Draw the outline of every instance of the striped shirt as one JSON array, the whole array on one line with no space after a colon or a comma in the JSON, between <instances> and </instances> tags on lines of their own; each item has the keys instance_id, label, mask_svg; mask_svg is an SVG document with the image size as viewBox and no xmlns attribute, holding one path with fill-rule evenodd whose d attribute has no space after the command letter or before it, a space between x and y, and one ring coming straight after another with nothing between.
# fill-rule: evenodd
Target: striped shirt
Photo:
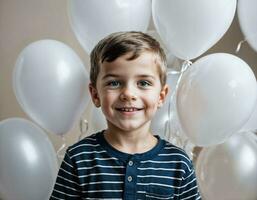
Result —
<instances>
[{"instance_id":1,"label":"striped shirt","mask_svg":"<svg viewBox=\"0 0 257 200\"><path fill-rule=\"evenodd\" d=\"M169 199L178 200L197 200L201 199L198 189L195 174L192 163L185 152L179 148L162 139L157 136L158 142L156 146L147 152L140 154L127 154L114 149L105 139L102 131L85 138L67 149L64 159L61 165L53 191L50 200L59 200L63 199L67 200L82 199L111 199L115 200L122 199L126 200L145 199L160 199L165 200Z\"/></svg>"}]
</instances>

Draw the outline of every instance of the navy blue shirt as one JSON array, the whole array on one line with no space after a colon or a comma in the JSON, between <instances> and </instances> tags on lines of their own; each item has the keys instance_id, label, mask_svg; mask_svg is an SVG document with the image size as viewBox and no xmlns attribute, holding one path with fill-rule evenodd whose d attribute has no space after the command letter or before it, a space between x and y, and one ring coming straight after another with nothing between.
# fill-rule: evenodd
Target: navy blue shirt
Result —
<instances>
[{"instance_id":1,"label":"navy blue shirt","mask_svg":"<svg viewBox=\"0 0 257 200\"><path fill-rule=\"evenodd\" d=\"M122 199L126 200L145 199L163 199L186 200L197 200L201 199L198 189L195 174L192 163L184 151L166 141L161 139L157 135L158 143L154 148L147 152L140 154L129 154L121 152L113 148L105 139L102 132L100 132L85 138L76 144L68 148L60 168L54 189L50 200L63 199Z\"/></svg>"}]
</instances>

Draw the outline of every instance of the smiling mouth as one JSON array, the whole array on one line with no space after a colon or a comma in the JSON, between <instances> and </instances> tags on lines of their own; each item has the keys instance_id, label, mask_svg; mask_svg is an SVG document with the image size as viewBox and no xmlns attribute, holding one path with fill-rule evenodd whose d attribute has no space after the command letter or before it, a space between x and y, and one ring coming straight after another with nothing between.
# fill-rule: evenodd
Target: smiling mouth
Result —
<instances>
[{"instance_id":1,"label":"smiling mouth","mask_svg":"<svg viewBox=\"0 0 257 200\"><path fill-rule=\"evenodd\" d=\"M129 107L124 107L120 108L116 108L116 110L124 112L133 112L142 110L143 108Z\"/></svg>"}]
</instances>

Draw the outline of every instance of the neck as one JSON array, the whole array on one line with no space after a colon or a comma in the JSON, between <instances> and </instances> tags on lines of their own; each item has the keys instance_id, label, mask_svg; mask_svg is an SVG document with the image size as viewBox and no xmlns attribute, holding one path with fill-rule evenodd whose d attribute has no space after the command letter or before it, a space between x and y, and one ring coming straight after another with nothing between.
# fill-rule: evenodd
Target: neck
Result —
<instances>
[{"instance_id":1,"label":"neck","mask_svg":"<svg viewBox=\"0 0 257 200\"><path fill-rule=\"evenodd\" d=\"M143 127L143 128L131 131L127 131L121 130L115 127L111 127L109 126L107 130L105 132L104 136L108 143L116 149L122 152L129 153L129 154L142 153L146 152L150 150L156 145L158 141L157 140L152 134L149 129L149 125L148 127Z\"/></svg>"}]
</instances>

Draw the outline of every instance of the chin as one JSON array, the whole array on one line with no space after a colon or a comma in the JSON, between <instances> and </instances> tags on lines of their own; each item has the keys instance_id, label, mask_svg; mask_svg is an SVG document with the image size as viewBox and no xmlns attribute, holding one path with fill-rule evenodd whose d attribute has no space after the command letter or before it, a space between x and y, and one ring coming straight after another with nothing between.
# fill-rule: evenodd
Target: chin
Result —
<instances>
[{"instance_id":1,"label":"chin","mask_svg":"<svg viewBox=\"0 0 257 200\"><path fill-rule=\"evenodd\" d=\"M140 125L136 125L132 124L134 125L130 124L113 124L111 125L121 130L126 131L132 131L140 128Z\"/></svg>"},{"instance_id":2,"label":"chin","mask_svg":"<svg viewBox=\"0 0 257 200\"><path fill-rule=\"evenodd\" d=\"M124 125L123 126L121 125L117 127L120 127L118 128L127 132L132 131L143 129L144 129L149 125L147 124L136 124L132 125L126 125L128 126ZM150 128L150 125L149 126Z\"/></svg>"},{"instance_id":3,"label":"chin","mask_svg":"<svg viewBox=\"0 0 257 200\"><path fill-rule=\"evenodd\" d=\"M138 129L140 127L136 127L132 126L134 127L120 126L119 129L120 129L127 132L129 131L133 131Z\"/></svg>"}]
</instances>

